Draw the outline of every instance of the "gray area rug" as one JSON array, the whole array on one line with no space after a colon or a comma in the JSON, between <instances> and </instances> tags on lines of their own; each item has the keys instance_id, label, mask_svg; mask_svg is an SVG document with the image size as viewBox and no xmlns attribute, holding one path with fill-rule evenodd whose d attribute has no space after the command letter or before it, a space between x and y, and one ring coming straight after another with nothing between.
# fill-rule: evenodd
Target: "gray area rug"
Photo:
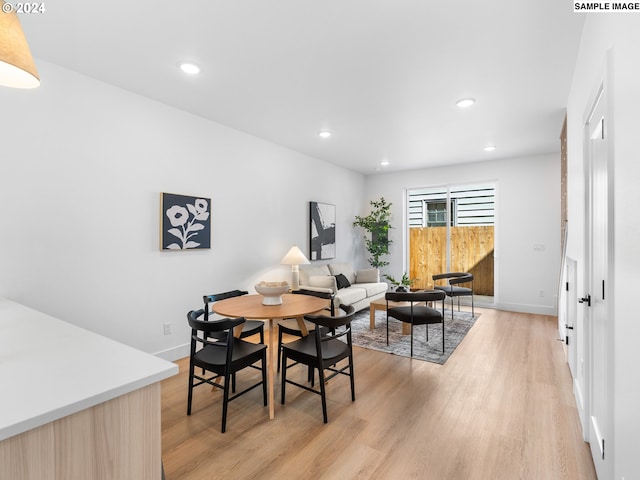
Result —
<instances>
[{"instance_id":1,"label":"gray area rug","mask_svg":"<svg viewBox=\"0 0 640 480\"><path fill-rule=\"evenodd\" d=\"M463 311L459 312L454 311L453 321L451 315L451 310L445 310L445 352L442 354L442 324L429 325L429 342L426 341L426 333L424 325L415 326L413 338L413 358L439 364L444 364L477 320L478 314L474 318L470 312ZM410 335L402 335L402 322L389 317L389 345L386 344L386 311L376 311L376 328L371 331L369 310L362 310L355 315L352 325L353 344L357 346L402 356L410 357Z\"/></svg>"}]
</instances>

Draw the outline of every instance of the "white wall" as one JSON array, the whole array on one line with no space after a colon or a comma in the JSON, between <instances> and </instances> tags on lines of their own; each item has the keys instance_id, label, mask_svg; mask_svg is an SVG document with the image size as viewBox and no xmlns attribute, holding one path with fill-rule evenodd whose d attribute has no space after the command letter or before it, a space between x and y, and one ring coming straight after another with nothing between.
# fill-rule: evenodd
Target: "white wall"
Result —
<instances>
[{"instance_id":1,"label":"white wall","mask_svg":"<svg viewBox=\"0 0 640 480\"><path fill-rule=\"evenodd\" d=\"M383 197L393 204L392 228L390 238L394 241L389 258L390 264L384 269L396 276L409 269L402 252L407 232L403 224L405 191L411 188L483 182L495 182L497 191L495 268L495 308L508 310L555 315L557 291L560 267L560 153L540 156L482 162L413 171L368 176L366 182L366 201ZM545 251L534 251L534 244L545 244ZM540 297L540 290L544 290L546 296Z\"/></svg>"},{"instance_id":2,"label":"white wall","mask_svg":"<svg viewBox=\"0 0 640 480\"><path fill-rule=\"evenodd\" d=\"M40 60L41 88L28 91L0 88L0 135L2 147L0 162L0 295L141 349L173 359L188 353L181 347L187 343L186 311L202 306L202 295L237 288L252 290L255 283L263 279L289 279L290 269L278 263L294 242L308 253L308 202L314 200L337 205L337 260L351 261L353 254L353 218L362 213L365 177L113 87ZM212 198L212 249L204 251L164 252L159 251L159 195L161 191ZM172 335L163 336L163 323L172 323Z\"/></svg>"},{"instance_id":3,"label":"white wall","mask_svg":"<svg viewBox=\"0 0 640 480\"><path fill-rule=\"evenodd\" d=\"M638 456L637 435L640 430L640 377L638 373L640 326L637 316L636 280L640 257L638 242L640 227L637 211L640 168L638 142L638 113L640 106L640 67L637 47L640 43L640 19L637 14L605 15L595 14L587 17L568 102L568 166L569 232L568 255L577 260L579 265L578 277L579 291L586 292L583 281L584 271L584 201L583 130L586 112L592 103L594 91L603 77L608 51L611 59L610 79L611 117L608 121L613 145L614 254L612 288L613 316L609 320L613 337L613 348L610 367L607 372L614 389L610 393L613 400L611 425L613 431L608 432L607 444L612 464L611 478L618 480L623 479L640 478L640 456Z\"/></svg>"}]
</instances>

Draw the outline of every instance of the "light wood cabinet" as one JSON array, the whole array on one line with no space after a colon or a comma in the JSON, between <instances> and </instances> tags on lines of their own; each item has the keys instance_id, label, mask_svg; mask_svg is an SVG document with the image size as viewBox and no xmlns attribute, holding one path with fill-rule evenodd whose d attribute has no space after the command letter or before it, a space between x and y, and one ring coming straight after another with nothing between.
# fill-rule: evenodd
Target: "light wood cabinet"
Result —
<instances>
[{"instance_id":1,"label":"light wood cabinet","mask_svg":"<svg viewBox=\"0 0 640 480\"><path fill-rule=\"evenodd\" d=\"M161 403L160 381L177 373L177 365L166 361L7 300L0 298L0 380L3 390L0 400L0 479L22 480L151 479L161 479Z\"/></svg>"}]
</instances>

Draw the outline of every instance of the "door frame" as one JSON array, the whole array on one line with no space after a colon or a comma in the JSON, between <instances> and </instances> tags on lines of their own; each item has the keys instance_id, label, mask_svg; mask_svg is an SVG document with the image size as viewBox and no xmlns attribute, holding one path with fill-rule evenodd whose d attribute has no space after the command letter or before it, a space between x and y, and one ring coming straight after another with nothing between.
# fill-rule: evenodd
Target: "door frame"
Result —
<instances>
[{"instance_id":1,"label":"door frame","mask_svg":"<svg viewBox=\"0 0 640 480\"><path fill-rule=\"evenodd\" d=\"M610 479L613 473L614 436L613 431L614 377L613 373L614 321L614 266L613 235L614 231L613 178L613 122L610 80L612 55L608 50L605 64L596 87L585 112L583 134L584 200L584 252L583 291L585 295L591 295L594 302L597 296L607 295L604 307L604 315L609 321L605 328L606 336L604 358L605 363L604 384L600 386L607 395L605 402L605 424L601 427L604 431L598 432L606 444L599 445L596 438L591 438L593 403L592 398L595 386L593 381L595 369L594 332L593 307L583 307L583 317L582 326L584 357L584 367L582 399L584 403L584 410L580 415L585 440L589 442L596 470L601 479ZM604 127L606 142L606 209L606 227L605 278L606 282L601 292L595 291L592 243L594 236L594 227L592 201L593 187L593 166L590 129L593 115L600 106L600 102L604 102Z\"/></svg>"},{"instance_id":2,"label":"door frame","mask_svg":"<svg viewBox=\"0 0 640 480\"><path fill-rule=\"evenodd\" d=\"M577 354L577 330L578 326L577 317L578 295L577 288L577 261L571 257L567 257L565 267L565 280L563 284L566 296L564 308L564 312L566 324L565 332L566 338L566 356L574 383L578 375Z\"/></svg>"},{"instance_id":3,"label":"door frame","mask_svg":"<svg viewBox=\"0 0 640 480\"><path fill-rule=\"evenodd\" d=\"M431 184L418 186L404 187L403 192L402 212L403 234L402 242L403 246L403 271L409 272L410 262L410 227L408 217L410 198L410 193L416 190L441 188L446 190L446 203L447 207L446 230L446 269L450 272L451 260L451 248L450 244L451 228L451 190L455 188L463 188L469 186L478 186L489 185L493 188L494 200L494 226L493 283L493 295L490 302L476 300L476 306L492 308L498 304L498 276L499 272L497 255L499 238L499 211L498 207L499 203L499 181L495 179L486 180L468 181Z\"/></svg>"}]
</instances>

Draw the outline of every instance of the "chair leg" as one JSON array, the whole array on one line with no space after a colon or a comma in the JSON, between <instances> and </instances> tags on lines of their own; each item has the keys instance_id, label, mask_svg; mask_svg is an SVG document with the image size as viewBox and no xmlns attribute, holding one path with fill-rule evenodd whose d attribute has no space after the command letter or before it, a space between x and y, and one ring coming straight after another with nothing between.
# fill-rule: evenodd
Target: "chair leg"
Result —
<instances>
[{"instance_id":1,"label":"chair leg","mask_svg":"<svg viewBox=\"0 0 640 480\"><path fill-rule=\"evenodd\" d=\"M353 355L349 355L349 363L350 375L351 391L352 401L355 401L355 389L354 374L354 370Z\"/></svg>"},{"instance_id":2,"label":"chair leg","mask_svg":"<svg viewBox=\"0 0 640 480\"><path fill-rule=\"evenodd\" d=\"M413 327L414 327L413 323L411 323L411 327L410 350L410 356L412 359L413 355Z\"/></svg>"},{"instance_id":3,"label":"chair leg","mask_svg":"<svg viewBox=\"0 0 640 480\"><path fill-rule=\"evenodd\" d=\"M283 405L285 404L286 382L287 362L287 358L283 350L282 355L282 360L281 383L281 404Z\"/></svg>"},{"instance_id":4,"label":"chair leg","mask_svg":"<svg viewBox=\"0 0 640 480\"><path fill-rule=\"evenodd\" d=\"M387 312L386 319L386 341L387 347L389 344L389 326L388 319L389 317Z\"/></svg>"},{"instance_id":5,"label":"chair leg","mask_svg":"<svg viewBox=\"0 0 640 480\"><path fill-rule=\"evenodd\" d=\"M282 351L282 337L283 335L282 330L278 324L278 336L277 357L278 355L277 362L277 372L280 372L281 364L281 358L283 354Z\"/></svg>"},{"instance_id":6,"label":"chair leg","mask_svg":"<svg viewBox=\"0 0 640 480\"><path fill-rule=\"evenodd\" d=\"M187 415L191 414L192 401L193 391L193 383L194 369L194 365L190 363L189 378L188 403L187 410Z\"/></svg>"},{"instance_id":7,"label":"chair leg","mask_svg":"<svg viewBox=\"0 0 640 480\"><path fill-rule=\"evenodd\" d=\"M325 424L328 423L327 409L326 398L325 379L324 375L324 371L321 361L318 366L319 374L319 379L321 394L323 414L323 419Z\"/></svg>"},{"instance_id":8,"label":"chair leg","mask_svg":"<svg viewBox=\"0 0 640 480\"><path fill-rule=\"evenodd\" d=\"M443 316L442 327L442 351L444 355L445 349L445 327L444 318Z\"/></svg>"},{"instance_id":9,"label":"chair leg","mask_svg":"<svg viewBox=\"0 0 640 480\"><path fill-rule=\"evenodd\" d=\"M473 294L471 294L472 304L472 316L475 317L474 308L474 298Z\"/></svg>"},{"instance_id":10,"label":"chair leg","mask_svg":"<svg viewBox=\"0 0 640 480\"><path fill-rule=\"evenodd\" d=\"M222 417L222 422L221 433L225 433L226 429L227 411L228 404L229 400L229 383L231 375L227 372L225 375L224 388L223 404Z\"/></svg>"},{"instance_id":11,"label":"chair leg","mask_svg":"<svg viewBox=\"0 0 640 480\"><path fill-rule=\"evenodd\" d=\"M454 298L455 297L451 296L451 304L452 320L454 317Z\"/></svg>"},{"instance_id":12,"label":"chair leg","mask_svg":"<svg viewBox=\"0 0 640 480\"><path fill-rule=\"evenodd\" d=\"M263 397L263 403L266 407L268 403L267 398L267 360L266 349L265 349L262 354L262 375Z\"/></svg>"}]
</instances>

